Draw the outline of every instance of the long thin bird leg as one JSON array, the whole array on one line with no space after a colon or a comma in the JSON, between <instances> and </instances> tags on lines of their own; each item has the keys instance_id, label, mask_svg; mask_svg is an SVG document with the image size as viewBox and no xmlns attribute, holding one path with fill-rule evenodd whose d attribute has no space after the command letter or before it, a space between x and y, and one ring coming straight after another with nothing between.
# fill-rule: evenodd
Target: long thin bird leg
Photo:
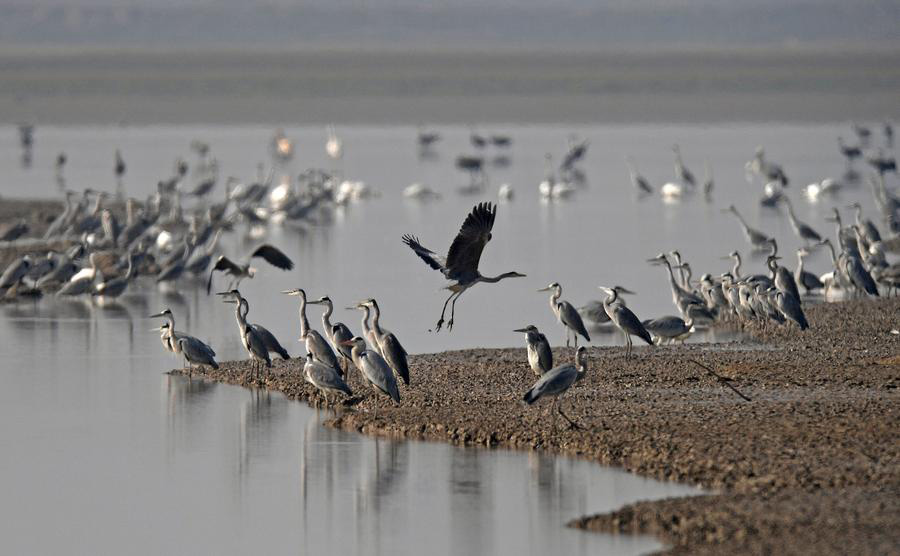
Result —
<instances>
[{"instance_id":1,"label":"long thin bird leg","mask_svg":"<svg viewBox=\"0 0 900 556\"><path fill-rule=\"evenodd\" d=\"M562 409L562 405L561 403L557 405L559 414L562 415L565 420L569 423L570 427L579 430L583 428L565 414Z\"/></svg>"},{"instance_id":2,"label":"long thin bird leg","mask_svg":"<svg viewBox=\"0 0 900 556\"><path fill-rule=\"evenodd\" d=\"M444 322L444 318L446 309L448 304L453 297L458 293L454 291L445 301L440 318L435 327L435 332L440 331L441 328Z\"/></svg>"},{"instance_id":3,"label":"long thin bird leg","mask_svg":"<svg viewBox=\"0 0 900 556\"><path fill-rule=\"evenodd\" d=\"M458 299L465 290L461 290L456 296L453 300L451 307L451 314L450 319L448 322L448 331L452 331L454 321L455 309L455 304Z\"/></svg>"}]
</instances>

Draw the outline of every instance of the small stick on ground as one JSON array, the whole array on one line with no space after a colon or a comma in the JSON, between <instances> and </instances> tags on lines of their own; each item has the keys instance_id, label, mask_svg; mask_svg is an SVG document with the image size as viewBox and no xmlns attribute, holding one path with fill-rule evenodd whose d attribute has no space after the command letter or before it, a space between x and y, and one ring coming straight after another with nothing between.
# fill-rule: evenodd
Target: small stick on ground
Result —
<instances>
[{"instance_id":1,"label":"small stick on ground","mask_svg":"<svg viewBox=\"0 0 900 556\"><path fill-rule=\"evenodd\" d=\"M697 365L704 369L721 383L729 388L745 401L753 401L741 392L731 384L731 379L721 376L709 367L693 359L687 360Z\"/></svg>"}]
</instances>

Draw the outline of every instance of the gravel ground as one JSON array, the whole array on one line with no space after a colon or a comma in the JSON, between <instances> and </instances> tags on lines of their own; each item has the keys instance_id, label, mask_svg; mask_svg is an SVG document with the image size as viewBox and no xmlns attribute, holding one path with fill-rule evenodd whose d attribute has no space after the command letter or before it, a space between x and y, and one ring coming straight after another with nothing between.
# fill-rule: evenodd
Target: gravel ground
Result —
<instances>
[{"instance_id":1,"label":"gravel ground","mask_svg":"<svg viewBox=\"0 0 900 556\"><path fill-rule=\"evenodd\" d=\"M547 414L548 405L525 406L520 399L536 378L526 364L524 349L475 349L411 357L412 387L401 387L402 405L394 407L362 385L358 376L350 377L355 394L329 422L330 426L384 436L438 440L459 444L509 447L579 456L655 478L701 485L712 491L711 495L632 504L612 513L582 517L569 526L608 532L644 532L654 534L670 546L671 553L712 554L730 553L881 554L900 551L900 343L891 330L899 327L900 298L815 305L807 308L811 328L803 333L794 328L748 329L758 342L637 348L633 357L625 358L623 348L590 348L588 375L561 399L565 412L582 426L578 430ZM250 383L247 362L225 362L219 371L201 373L213 380L277 390L318 405L324 401L301 377L301 361L277 362L265 383ZM744 400L690 358L707 365L752 401ZM574 350L556 349L557 361L570 360Z\"/></svg>"}]
</instances>

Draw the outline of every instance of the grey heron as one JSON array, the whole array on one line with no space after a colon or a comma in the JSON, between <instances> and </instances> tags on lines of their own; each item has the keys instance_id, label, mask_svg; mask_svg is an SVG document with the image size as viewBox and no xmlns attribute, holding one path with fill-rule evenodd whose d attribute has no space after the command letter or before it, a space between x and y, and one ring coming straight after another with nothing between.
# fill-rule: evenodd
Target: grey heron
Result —
<instances>
[{"instance_id":1,"label":"grey heron","mask_svg":"<svg viewBox=\"0 0 900 556\"><path fill-rule=\"evenodd\" d=\"M378 341L374 331L369 323L371 312L371 308L364 300L353 307L348 307L347 310L358 309L364 313L361 319L361 327L363 332L363 336L368 344L374 350L380 352Z\"/></svg>"},{"instance_id":2,"label":"grey heron","mask_svg":"<svg viewBox=\"0 0 900 556\"><path fill-rule=\"evenodd\" d=\"M664 341L672 342L677 341L682 342L693 333L694 329L692 319L685 320L676 316L668 315L659 318L646 320L642 322L643 326L651 335L656 337L658 343L660 344Z\"/></svg>"},{"instance_id":3,"label":"grey heron","mask_svg":"<svg viewBox=\"0 0 900 556\"><path fill-rule=\"evenodd\" d=\"M544 373L550 370L553 366L553 358L551 348L546 336L539 331L534 325L530 325L513 331L518 332L526 333L526 339L527 357L529 365L536 375L540 376Z\"/></svg>"},{"instance_id":4,"label":"grey heron","mask_svg":"<svg viewBox=\"0 0 900 556\"><path fill-rule=\"evenodd\" d=\"M767 235L749 226L733 204L724 210L731 213L738 218L747 241L756 249L764 249L769 245L770 239Z\"/></svg>"},{"instance_id":5,"label":"grey heron","mask_svg":"<svg viewBox=\"0 0 900 556\"><path fill-rule=\"evenodd\" d=\"M558 402L558 397L565 392L577 381L584 377L587 371L586 348L582 346L576 350L574 364L564 364L556 367L544 373L524 395L523 400L530 405L545 397L554 397L553 403L559 414L563 416L572 428L581 428L564 413Z\"/></svg>"},{"instance_id":6,"label":"grey heron","mask_svg":"<svg viewBox=\"0 0 900 556\"><path fill-rule=\"evenodd\" d=\"M587 341L590 341L590 337L578 312L568 301L560 300L562 289L559 283L553 282L545 288L537 290L538 292L553 291L549 301L551 309L558 320L566 329L566 342L567 348L570 344L569 334L574 336L575 347L577 347L578 335L582 335Z\"/></svg>"},{"instance_id":7,"label":"grey heron","mask_svg":"<svg viewBox=\"0 0 900 556\"><path fill-rule=\"evenodd\" d=\"M169 346L174 353L182 355L189 365L189 369L196 365L206 365L211 366L214 370L220 368L215 360L215 353L210 346L198 339L187 334L176 332L174 315L170 309L166 308L161 312L150 316L150 318L155 318L162 317L167 319L167 330L164 332L167 334Z\"/></svg>"},{"instance_id":8,"label":"grey heron","mask_svg":"<svg viewBox=\"0 0 900 556\"><path fill-rule=\"evenodd\" d=\"M337 395L342 393L349 397L353 395L351 389L334 368L318 361L311 354L307 354L304 369L305 380L314 386L323 393L327 405L329 401L328 396L329 393Z\"/></svg>"},{"instance_id":9,"label":"grey heron","mask_svg":"<svg viewBox=\"0 0 900 556\"><path fill-rule=\"evenodd\" d=\"M870 244L879 241L882 239L879 231L872 221L868 219L863 219L862 214L862 208L859 202L851 203L848 208L855 209L855 213L856 225L860 227L860 232Z\"/></svg>"},{"instance_id":10,"label":"grey heron","mask_svg":"<svg viewBox=\"0 0 900 556\"><path fill-rule=\"evenodd\" d=\"M122 295L128 286L134 274L134 254L130 251L127 255L128 265L127 270L124 276L120 276L100 283L95 286L92 293L93 296L107 298L116 298Z\"/></svg>"},{"instance_id":11,"label":"grey heron","mask_svg":"<svg viewBox=\"0 0 900 556\"><path fill-rule=\"evenodd\" d=\"M641 175L637 171L634 164L634 161L629 155L626 160L629 170L630 177L633 187L637 190L639 194L645 195L653 193L653 188L647 180Z\"/></svg>"},{"instance_id":12,"label":"grey heron","mask_svg":"<svg viewBox=\"0 0 900 556\"><path fill-rule=\"evenodd\" d=\"M292 270L294 266L293 262L282 252L273 246L268 244L264 244L254 250L248 258L246 263L242 264L238 264L223 255L219 257L210 272L207 284L207 293L210 293L211 289L213 274L217 271L223 271L231 277L231 284L227 289L232 289L238 286L243 278L251 278L255 275L256 269L250 266L250 259L257 257L262 258L271 265L282 270Z\"/></svg>"},{"instance_id":13,"label":"grey heron","mask_svg":"<svg viewBox=\"0 0 900 556\"><path fill-rule=\"evenodd\" d=\"M441 272L449 280L456 282L446 287L452 292L444 304L440 318L436 325L436 331L440 330L444 321L444 316L448 303L453 300L448 328L452 331L456 301L467 289L480 282L495 283L507 278L526 276L517 272L507 272L494 277L483 276L477 268L484 248L491 238L491 232L496 214L496 205L489 203L477 204L466 218L451 246L446 257L442 257L421 245L416 237L408 234L403 236L402 240L408 246L430 267Z\"/></svg>"},{"instance_id":14,"label":"grey heron","mask_svg":"<svg viewBox=\"0 0 900 556\"><path fill-rule=\"evenodd\" d=\"M394 334L381 328L380 323L380 308L377 302L374 298L370 298L364 304L371 306L374 312L372 319L372 329L377 342L377 349L385 360L403 381L405 385L409 385L410 381L410 377L407 357L407 353Z\"/></svg>"},{"instance_id":15,"label":"grey heron","mask_svg":"<svg viewBox=\"0 0 900 556\"><path fill-rule=\"evenodd\" d=\"M337 354L341 356L342 361L347 363L345 368L344 376L348 376L347 373L351 359L351 349L348 345L343 345L342 342L352 339L353 335L348 326L340 322L332 324L331 319L333 312L333 303L329 296L323 296L316 302L325 306L325 310L322 316L323 329L327 338Z\"/></svg>"},{"instance_id":16,"label":"grey heron","mask_svg":"<svg viewBox=\"0 0 900 556\"><path fill-rule=\"evenodd\" d=\"M266 368L266 374L268 374L271 364L271 360L267 346L259 333L247 323L246 316L243 312L242 308L244 299L236 289L228 292L221 292L216 295L229 296L223 300L226 303L231 303L235 304L235 313L241 339L242 343L253 363L254 367L251 371L251 377L255 376L258 380L260 367L264 364Z\"/></svg>"},{"instance_id":17,"label":"grey heron","mask_svg":"<svg viewBox=\"0 0 900 556\"><path fill-rule=\"evenodd\" d=\"M775 297L775 304L784 316L797 324L801 330L806 330L809 326L802 308L798 299L791 294L780 290L774 293Z\"/></svg>"},{"instance_id":18,"label":"grey heron","mask_svg":"<svg viewBox=\"0 0 900 556\"><path fill-rule=\"evenodd\" d=\"M626 356L631 355L632 345L631 334L639 337L649 345L653 345L652 338L636 315L628 308L616 302L618 294L614 288L601 286L598 288L607 293L608 297L604 301L604 307L608 314L611 320L624 334L626 343Z\"/></svg>"},{"instance_id":19,"label":"grey heron","mask_svg":"<svg viewBox=\"0 0 900 556\"><path fill-rule=\"evenodd\" d=\"M824 288L822 281L814 274L804 269L804 258L809 255L809 251L803 248L797 250L798 265L795 271L794 278L797 285L803 288L808 295L815 290Z\"/></svg>"},{"instance_id":20,"label":"grey heron","mask_svg":"<svg viewBox=\"0 0 900 556\"><path fill-rule=\"evenodd\" d=\"M6 269L0 277L0 291L5 296L10 289L22 282L28 273L32 265L30 257L26 256L15 259Z\"/></svg>"},{"instance_id":21,"label":"grey heron","mask_svg":"<svg viewBox=\"0 0 900 556\"><path fill-rule=\"evenodd\" d=\"M579 314L585 319L599 326L611 322L604 308L602 300L592 300L577 309ZM632 295L636 293L621 286L617 285L612 288L616 289L620 296L625 294ZM625 304L624 298L620 298L617 302Z\"/></svg>"},{"instance_id":22,"label":"grey heron","mask_svg":"<svg viewBox=\"0 0 900 556\"><path fill-rule=\"evenodd\" d=\"M299 318L300 316L300 334L299 341L304 342L308 353L312 353L315 358L323 363L334 367L340 369L338 360L334 352L325 338L317 331L311 328L308 320L306 316L306 308L307 304L321 305L322 303L318 301L307 301L306 294L303 289L297 288L298 289L286 290L281 293L292 296L298 296L300 299Z\"/></svg>"},{"instance_id":23,"label":"grey heron","mask_svg":"<svg viewBox=\"0 0 900 556\"><path fill-rule=\"evenodd\" d=\"M821 236L812 227L805 223L798 220L795 214L792 202L786 195L780 199L787 205L790 223L795 233L800 239L809 243L815 243L821 241Z\"/></svg>"},{"instance_id":24,"label":"grey heron","mask_svg":"<svg viewBox=\"0 0 900 556\"><path fill-rule=\"evenodd\" d=\"M236 289L230 291L217 293L217 295L229 297L237 302L242 312L242 316L238 319L239 327L244 326L240 323L243 318L243 324L253 329L260 338L269 353L275 353L283 360L289 360L290 356L287 351L270 331L259 324L247 323L246 319L249 313L249 301Z\"/></svg>"},{"instance_id":25,"label":"grey heron","mask_svg":"<svg viewBox=\"0 0 900 556\"><path fill-rule=\"evenodd\" d=\"M767 257L767 265L773 274L772 280L776 288L791 295L800 303L800 296L797 284L792 274L786 267L780 266L777 261L781 258L774 256Z\"/></svg>"},{"instance_id":26,"label":"grey heron","mask_svg":"<svg viewBox=\"0 0 900 556\"><path fill-rule=\"evenodd\" d=\"M676 143L672 148L675 155L675 172L676 176L682 183L686 184L693 189L696 185L696 180L693 174L683 163L679 146Z\"/></svg>"},{"instance_id":27,"label":"grey heron","mask_svg":"<svg viewBox=\"0 0 900 556\"><path fill-rule=\"evenodd\" d=\"M353 348L351 352L354 363L364 377L376 391L389 397L396 403L400 404L400 396L396 381L392 370L382 356L373 350L366 349L366 341L357 336L343 343Z\"/></svg>"}]
</instances>

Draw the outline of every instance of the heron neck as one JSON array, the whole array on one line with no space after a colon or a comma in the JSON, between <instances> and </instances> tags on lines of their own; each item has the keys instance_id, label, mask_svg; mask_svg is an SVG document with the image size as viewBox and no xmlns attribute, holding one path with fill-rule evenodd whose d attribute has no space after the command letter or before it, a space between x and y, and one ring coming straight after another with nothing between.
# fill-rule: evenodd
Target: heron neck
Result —
<instances>
[{"instance_id":1,"label":"heron neck","mask_svg":"<svg viewBox=\"0 0 900 556\"><path fill-rule=\"evenodd\" d=\"M380 326L380 309L377 304L374 304L373 307L374 314L372 318L372 328L378 337L383 336L383 331Z\"/></svg>"},{"instance_id":2,"label":"heron neck","mask_svg":"<svg viewBox=\"0 0 900 556\"><path fill-rule=\"evenodd\" d=\"M301 295L300 298L300 307L299 311L300 321L300 338L304 340L307 336L309 329L309 324L308 320L306 316L306 306L307 302L305 296Z\"/></svg>"},{"instance_id":3,"label":"heron neck","mask_svg":"<svg viewBox=\"0 0 900 556\"><path fill-rule=\"evenodd\" d=\"M735 261L732 272L736 279L740 279L741 275L740 270L742 263L741 257L738 254L735 258Z\"/></svg>"},{"instance_id":4,"label":"heron neck","mask_svg":"<svg viewBox=\"0 0 900 556\"><path fill-rule=\"evenodd\" d=\"M480 276L479 279L481 282L490 283L495 283L512 276L512 273L505 273L497 276L491 277Z\"/></svg>"},{"instance_id":5,"label":"heron neck","mask_svg":"<svg viewBox=\"0 0 900 556\"><path fill-rule=\"evenodd\" d=\"M361 326L365 336L367 336L371 330L369 323L370 315L370 310L368 306L364 304L363 309L363 316L361 320Z\"/></svg>"}]
</instances>

